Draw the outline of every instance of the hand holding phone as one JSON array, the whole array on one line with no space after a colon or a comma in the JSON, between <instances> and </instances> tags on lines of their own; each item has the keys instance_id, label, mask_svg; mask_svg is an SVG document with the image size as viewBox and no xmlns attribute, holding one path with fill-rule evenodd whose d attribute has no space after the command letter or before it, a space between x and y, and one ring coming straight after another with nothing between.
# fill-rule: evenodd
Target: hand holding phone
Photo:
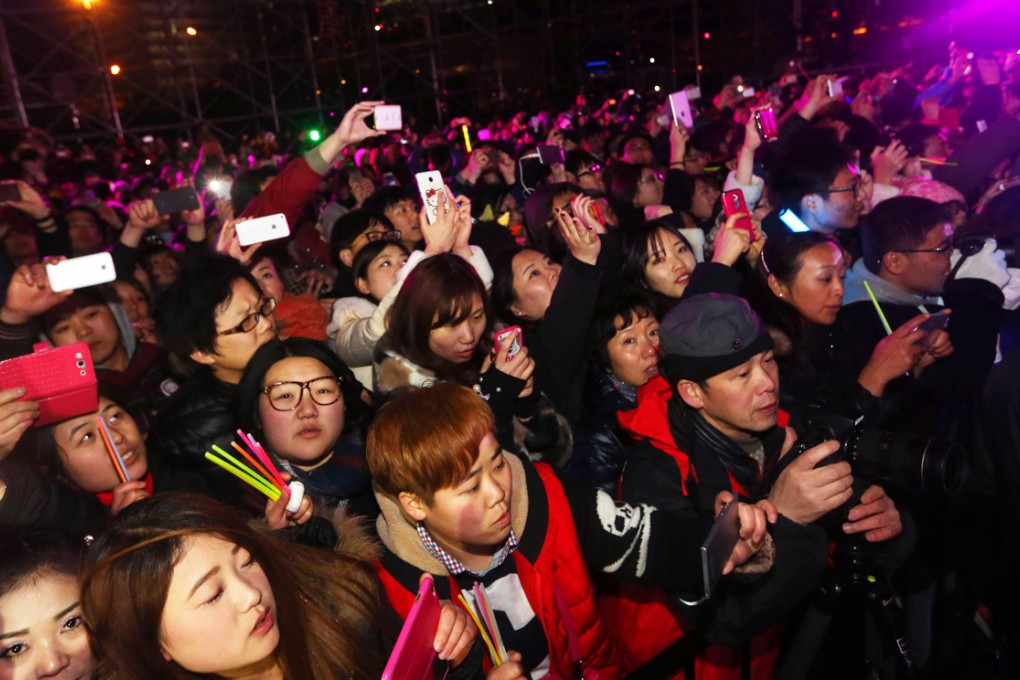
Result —
<instances>
[{"instance_id":1,"label":"hand holding phone","mask_svg":"<svg viewBox=\"0 0 1020 680\"><path fill-rule=\"evenodd\" d=\"M402 129L402 111L400 105L380 105L374 107L373 114L373 126L375 130L382 131L398 131Z\"/></svg>"},{"instance_id":2,"label":"hand holding phone","mask_svg":"<svg viewBox=\"0 0 1020 680\"><path fill-rule=\"evenodd\" d=\"M496 332L494 342L494 351L497 351L502 346L504 339L510 336L515 336L506 354L506 363L511 363L523 347L522 332L520 326L515 325Z\"/></svg>"},{"instance_id":3,"label":"hand holding phone","mask_svg":"<svg viewBox=\"0 0 1020 680\"><path fill-rule=\"evenodd\" d=\"M778 127L774 111L771 107L758 110L754 113L757 130L759 135L763 141L771 141L778 138Z\"/></svg>"},{"instance_id":4,"label":"hand holding phone","mask_svg":"<svg viewBox=\"0 0 1020 680\"><path fill-rule=\"evenodd\" d=\"M0 203L15 201L21 201L21 196L20 189L16 181L12 180L8 180L6 181L0 182Z\"/></svg>"},{"instance_id":5,"label":"hand holding phone","mask_svg":"<svg viewBox=\"0 0 1020 680\"><path fill-rule=\"evenodd\" d=\"M152 196L152 200L157 210L159 215L169 215L181 212L187 210L197 210L200 206L198 197L193 187L189 186L185 186L180 188L168 191L155 193Z\"/></svg>"},{"instance_id":6,"label":"hand holding phone","mask_svg":"<svg viewBox=\"0 0 1020 680\"><path fill-rule=\"evenodd\" d=\"M670 94L669 99L674 126L682 126L692 130L694 126L693 115L690 105L690 94L686 89Z\"/></svg>"},{"instance_id":7,"label":"hand holding phone","mask_svg":"<svg viewBox=\"0 0 1020 680\"><path fill-rule=\"evenodd\" d=\"M53 349L46 343L35 344L33 353L0 362L0 389L4 390L19 387L25 388L24 400L37 402L39 415L34 424L39 426L96 411L98 407L97 381L88 346L85 342L79 342Z\"/></svg>"},{"instance_id":8,"label":"hand holding phone","mask_svg":"<svg viewBox=\"0 0 1020 680\"><path fill-rule=\"evenodd\" d=\"M47 264L46 268L51 290L55 292L59 292L84 288L112 281L117 277L111 254L107 251L95 254L68 259L55 264Z\"/></svg>"},{"instance_id":9,"label":"hand holding phone","mask_svg":"<svg viewBox=\"0 0 1020 680\"><path fill-rule=\"evenodd\" d=\"M439 171L429 171L416 174L416 181L429 224L434 224L438 217L439 205L442 200L447 211L450 209L448 197L442 175Z\"/></svg>"},{"instance_id":10,"label":"hand holding phone","mask_svg":"<svg viewBox=\"0 0 1020 680\"><path fill-rule=\"evenodd\" d=\"M243 247L287 237L290 233L289 225L284 214L276 214L237 222L235 226L239 245Z\"/></svg>"},{"instance_id":11,"label":"hand holding phone","mask_svg":"<svg viewBox=\"0 0 1020 680\"><path fill-rule=\"evenodd\" d=\"M726 217L728 218L738 213L747 213L747 216L741 218L735 223L734 228L747 230L752 240L754 239L754 233L753 224L750 215L751 210L747 204L741 189L735 189L723 193L722 198L722 203Z\"/></svg>"},{"instance_id":12,"label":"hand holding phone","mask_svg":"<svg viewBox=\"0 0 1020 680\"><path fill-rule=\"evenodd\" d=\"M726 504L716 518L709 533L701 547L703 577L705 593L705 599L709 599L716 588L726 565L740 537L740 525L738 509L738 502L734 500Z\"/></svg>"}]
</instances>

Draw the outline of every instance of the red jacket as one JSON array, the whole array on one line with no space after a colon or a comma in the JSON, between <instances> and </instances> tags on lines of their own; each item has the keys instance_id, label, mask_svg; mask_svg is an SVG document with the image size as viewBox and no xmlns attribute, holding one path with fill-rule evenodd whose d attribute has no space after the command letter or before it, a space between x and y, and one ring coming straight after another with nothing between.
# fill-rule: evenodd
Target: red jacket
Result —
<instances>
[{"instance_id":1,"label":"red jacket","mask_svg":"<svg viewBox=\"0 0 1020 680\"><path fill-rule=\"evenodd\" d=\"M560 483L547 465L537 463L536 468L548 501L548 516L528 518L528 530L538 530L541 522L547 526L539 558L532 563L518 549L512 556L516 571L532 609L541 622L547 636L552 675L569 680L575 677L568 647L568 633L554 599L554 588L560 588L568 605L574 629L579 636L584 658L584 669L597 671L600 680L623 678L626 673L620 652L601 618L593 585L582 555L571 510ZM401 617L407 617L417 591L419 571L413 569L400 571L387 569L387 557L375 565L391 604ZM452 576L448 576L451 599L456 600L459 589ZM529 495L536 490L529 484Z\"/></svg>"}]
</instances>

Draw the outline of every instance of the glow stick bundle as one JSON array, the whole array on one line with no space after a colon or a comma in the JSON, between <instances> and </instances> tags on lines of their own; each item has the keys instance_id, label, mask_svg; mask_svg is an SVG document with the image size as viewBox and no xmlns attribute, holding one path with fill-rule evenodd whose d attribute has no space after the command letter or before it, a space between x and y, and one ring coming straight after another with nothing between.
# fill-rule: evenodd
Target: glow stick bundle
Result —
<instances>
[{"instance_id":1,"label":"glow stick bundle","mask_svg":"<svg viewBox=\"0 0 1020 680\"><path fill-rule=\"evenodd\" d=\"M131 481L131 477L127 471L126 466L120 453L113 441L104 419L101 415L97 415L96 418L99 429L99 433L119 479L121 483Z\"/></svg>"},{"instance_id":2,"label":"glow stick bundle","mask_svg":"<svg viewBox=\"0 0 1020 680\"><path fill-rule=\"evenodd\" d=\"M212 446L215 453L206 452L204 457L276 502L285 492L289 497L287 508L288 512L296 512L300 506L304 493L304 485L298 481L293 481L288 485L284 480L261 444L255 440L253 436L238 429L237 433L250 450L251 455L235 442L230 443L250 465L246 464L217 445Z\"/></svg>"},{"instance_id":3,"label":"glow stick bundle","mask_svg":"<svg viewBox=\"0 0 1020 680\"><path fill-rule=\"evenodd\" d=\"M473 591L476 608L471 605L462 593L458 595L460 602L475 623L486 644L493 664L497 666L508 661L507 653L503 642L484 588L480 583L476 582L473 587Z\"/></svg>"}]
</instances>

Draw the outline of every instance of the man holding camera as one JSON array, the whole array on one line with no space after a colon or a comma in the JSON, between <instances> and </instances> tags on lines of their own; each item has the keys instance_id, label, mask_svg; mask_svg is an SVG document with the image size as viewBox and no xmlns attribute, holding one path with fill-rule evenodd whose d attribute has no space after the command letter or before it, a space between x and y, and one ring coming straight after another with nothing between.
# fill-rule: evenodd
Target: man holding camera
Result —
<instances>
[{"instance_id":1,"label":"man holding camera","mask_svg":"<svg viewBox=\"0 0 1020 680\"><path fill-rule=\"evenodd\" d=\"M802 601L820 582L828 557L828 536L817 520L851 500L853 480L848 462L823 463L840 449L837 441L827 441L790 456L797 435L787 426L787 415L779 409L779 377L769 334L744 299L713 293L685 298L665 316L659 330L662 354L661 374L639 390L637 409L620 415L621 424L637 441L622 478L623 499L676 509L691 507L710 512L713 495L726 489L751 502L766 498L779 510L779 520L770 528L778 553L773 572L759 583L728 589L706 614L693 613L710 641L734 644L764 630L751 644L752 666L763 671L774 662L778 649L778 631L765 629ZM880 486L868 486L837 530L845 534L862 536L866 542L883 542L900 535L902 528L899 512ZM733 650L729 660L717 655L720 665L740 667L739 650ZM800 579L787 579L788 569L801 569ZM787 557L800 561L795 566L783 561Z\"/></svg>"}]
</instances>

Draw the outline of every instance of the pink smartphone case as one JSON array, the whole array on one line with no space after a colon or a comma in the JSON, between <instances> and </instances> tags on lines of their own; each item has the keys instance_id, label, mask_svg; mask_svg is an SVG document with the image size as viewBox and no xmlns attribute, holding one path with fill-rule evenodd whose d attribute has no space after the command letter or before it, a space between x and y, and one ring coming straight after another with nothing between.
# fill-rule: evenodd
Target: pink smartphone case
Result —
<instances>
[{"instance_id":1,"label":"pink smartphone case","mask_svg":"<svg viewBox=\"0 0 1020 680\"><path fill-rule=\"evenodd\" d=\"M421 584L414 603L405 622L382 675L382 680L432 680L436 677L433 672L433 665L437 655L433 647L434 640L438 626L441 608L431 577L426 576Z\"/></svg>"},{"instance_id":2,"label":"pink smartphone case","mask_svg":"<svg viewBox=\"0 0 1020 680\"><path fill-rule=\"evenodd\" d=\"M94 412L98 409L97 379L87 344L82 341L70 345L54 348L45 343L35 344L33 353L0 362L0 390L25 387L28 393L21 399L38 402L40 414L34 425L39 426Z\"/></svg>"}]
</instances>

